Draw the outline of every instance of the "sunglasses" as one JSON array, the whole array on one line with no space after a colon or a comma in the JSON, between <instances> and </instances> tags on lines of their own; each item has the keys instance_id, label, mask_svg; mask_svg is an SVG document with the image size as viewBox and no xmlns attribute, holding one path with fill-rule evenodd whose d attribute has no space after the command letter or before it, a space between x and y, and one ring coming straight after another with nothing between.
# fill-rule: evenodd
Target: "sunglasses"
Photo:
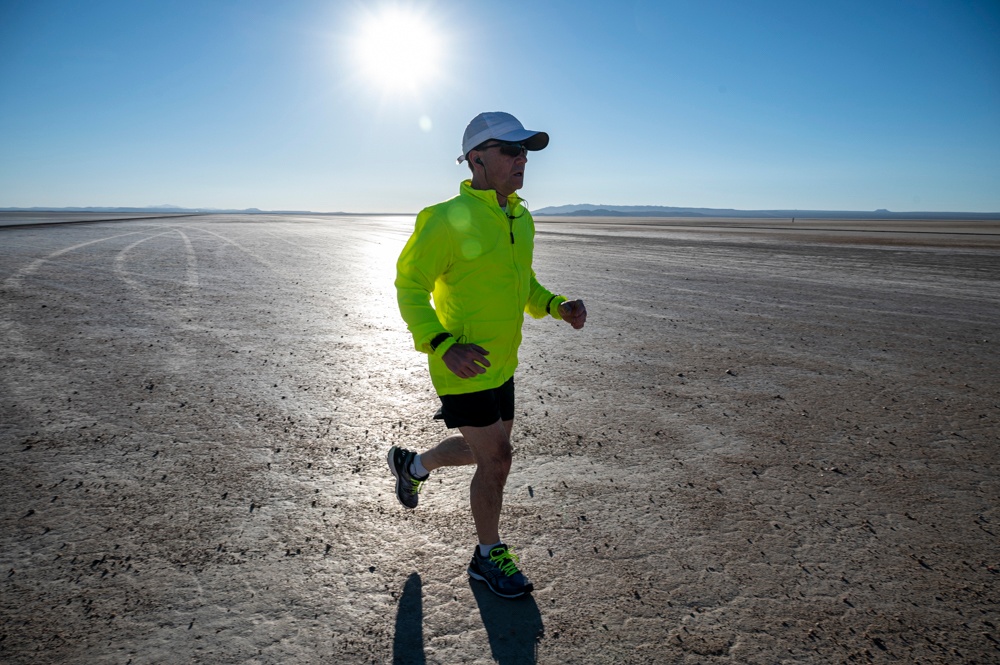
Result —
<instances>
[{"instance_id":1,"label":"sunglasses","mask_svg":"<svg viewBox=\"0 0 1000 665\"><path fill-rule=\"evenodd\" d=\"M501 154L510 157L518 157L527 153L527 148L521 143L509 143L499 142L479 147L478 150L485 150L496 147L500 149Z\"/></svg>"}]
</instances>

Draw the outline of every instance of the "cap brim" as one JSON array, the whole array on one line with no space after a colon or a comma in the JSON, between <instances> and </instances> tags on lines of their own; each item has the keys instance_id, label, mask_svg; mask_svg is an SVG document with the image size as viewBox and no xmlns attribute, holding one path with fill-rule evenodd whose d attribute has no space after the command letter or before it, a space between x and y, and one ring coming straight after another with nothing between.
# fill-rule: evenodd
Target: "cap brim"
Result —
<instances>
[{"instance_id":1,"label":"cap brim","mask_svg":"<svg viewBox=\"0 0 1000 665\"><path fill-rule=\"evenodd\" d=\"M536 151L544 149L549 144L549 137L547 133L543 132L528 130L516 130L495 138L500 141L507 142L522 143L528 151Z\"/></svg>"}]
</instances>

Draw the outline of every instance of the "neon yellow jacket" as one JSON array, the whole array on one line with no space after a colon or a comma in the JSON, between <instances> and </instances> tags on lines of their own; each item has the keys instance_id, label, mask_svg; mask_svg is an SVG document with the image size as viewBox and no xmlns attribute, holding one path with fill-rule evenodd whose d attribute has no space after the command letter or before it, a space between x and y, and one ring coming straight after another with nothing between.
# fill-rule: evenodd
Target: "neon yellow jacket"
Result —
<instances>
[{"instance_id":1,"label":"neon yellow jacket","mask_svg":"<svg viewBox=\"0 0 1000 665\"><path fill-rule=\"evenodd\" d=\"M498 387L512 377L517 366L524 311L539 319L549 315L559 320L558 305L567 299L553 294L538 283L532 267L534 226L532 217L515 193L507 197L509 217L498 204L495 190L475 190L468 179L462 183L457 197L425 209L418 214L414 231L398 259L395 284L400 312L413 338L416 350L427 353L432 382L439 395L469 393ZM485 373L467 379L459 378L447 368L440 357L457 342L476 344L488 350L490 366ZM444 331L453 334L432 351L429 343Z\"/></svg>"}]
</instances>

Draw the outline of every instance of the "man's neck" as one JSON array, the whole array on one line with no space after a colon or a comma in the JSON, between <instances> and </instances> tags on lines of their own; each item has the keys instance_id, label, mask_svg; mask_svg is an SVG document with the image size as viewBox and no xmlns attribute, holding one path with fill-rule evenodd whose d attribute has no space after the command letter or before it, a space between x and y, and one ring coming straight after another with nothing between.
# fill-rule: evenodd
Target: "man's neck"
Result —
<instances>
[{"instance_id":1,"label":"man's neck","mask_svg":"<svg viewBox=\"0 0 1000 665\"><path fill-rule=\"evenodd\" d=\"M503 195L491 187L486 183L479 181L474 177L471 184L473 189L482 190L491 190L495 191L497 200L500 207L503 208L507 206L507 195Z\"/></svg>"}]
</instances>

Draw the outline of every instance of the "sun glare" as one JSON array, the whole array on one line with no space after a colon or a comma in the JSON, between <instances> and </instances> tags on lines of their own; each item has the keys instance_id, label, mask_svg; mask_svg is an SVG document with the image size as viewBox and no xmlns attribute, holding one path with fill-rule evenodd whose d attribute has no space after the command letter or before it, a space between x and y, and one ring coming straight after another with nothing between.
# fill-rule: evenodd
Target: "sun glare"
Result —
<instances>
[{"instance_id":1,"label":"sun glare","mask_svg":"<svg viewBox=\"0 0 1000 665\"><path fill-rule=\"evenodd\" d=\"M439 74L441 51L441 39L434 26L421 14L413 10L400 7L387 7L379 11L368 14L363 20L356 38L354 52L358 75L369 85L381 89L386 92L415 91L432 82Z\"/></svg>"}]
</instances>

